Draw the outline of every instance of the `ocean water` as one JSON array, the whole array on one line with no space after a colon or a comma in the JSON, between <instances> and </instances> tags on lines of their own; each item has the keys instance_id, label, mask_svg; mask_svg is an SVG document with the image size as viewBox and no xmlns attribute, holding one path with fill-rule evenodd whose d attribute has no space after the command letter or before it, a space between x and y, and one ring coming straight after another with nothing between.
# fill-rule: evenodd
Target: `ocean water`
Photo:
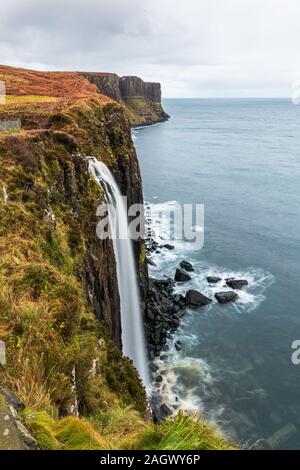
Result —
<instances>
[{"instance_id":1,"label":"ocean water","mask_svg":"<svg viewBox=\"0 0 300 470\"><path fill-rule=\"evenodd\" d=\"M176 402L181 408L191 412L200 412L215 422L231 437L249 445L259 439L268 439L280 430L279 438L269 441L277 448L300 448L300 366L293 365L291 343L300 336L300 108L285 100L165 100L164 105L172 119L165 123L134 130L133 135L142 171L145 199L163 211L175 202L205 205L204 244L202 250L192 251L188 244L176 243L173 252L164 249L153 258L158 266L150 268L151 274L159 277L164 275L173 276L181 258L192 262L195 268L191 281L177 287L182 292L194 287L214 299L215 290L223 290L224 282L211 288L206 281L206 275L214 274L224 278L231 277L246 278L249 283L236 303L221 305L214 300L212 304L187 313L174 339L170 341L170 351L167 358L156 361L165 372L160 391L165 402L171 406ZM183 351L177 352L173 343L178 338L184 343ZM163 225L154 222L152 228L158 238Z\"/></svg>"}]
</instances>

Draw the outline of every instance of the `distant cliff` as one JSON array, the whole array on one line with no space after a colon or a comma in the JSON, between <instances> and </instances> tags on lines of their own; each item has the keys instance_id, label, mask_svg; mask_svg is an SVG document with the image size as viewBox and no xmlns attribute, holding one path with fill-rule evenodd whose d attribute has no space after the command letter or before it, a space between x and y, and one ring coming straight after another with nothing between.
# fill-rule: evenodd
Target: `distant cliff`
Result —
<instances>
[{"instance_id":1,"label":"distant cliff","mask_svg":"<svg viewBox=\"0 0 300 470\"><path fill-rule=\"evenodd\" d=\"M110 73L81 73L84 77L97 87L98 92L109 97L114 100L125 105L129 119L133 126L144 125L149 125L158 122L163 122L170 117L164 110L161 103L161 87L160 83L148 82L144 82L141 78L134 76L119 77L118 75Z\"/></svg>"}]
</instances>

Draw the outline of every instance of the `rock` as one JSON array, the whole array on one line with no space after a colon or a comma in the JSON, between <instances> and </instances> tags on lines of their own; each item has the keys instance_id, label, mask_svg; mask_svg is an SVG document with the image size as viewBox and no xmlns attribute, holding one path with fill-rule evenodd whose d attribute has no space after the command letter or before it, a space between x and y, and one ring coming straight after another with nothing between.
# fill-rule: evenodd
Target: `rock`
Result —
<instances>
[{"instance_id":1,"label":"rock","mask_svg":"<svg viewBox=\"0 0 300 470\"><path fill-rule=\"evenodd\" d=\"M175 277L175 281L180 282L185 282L191 280L191 276L181 269L179 268L176 269Z\"/></svg>"},{"instance_id":2,"label":"rock","mask_svg":"<svg viewBox=\"0 0 300 470\"><path fill-rule=\"evenodd\" d=\"M277 431L271 436L266 440L267 444L272 448L270 449L277 449L279 448L286 442L296 433L297 433L297 429L295 425L291 423L287 424Z\"/></svg>"},{"instance_id":3,"label":"rock","mask_svg":"<svg viewBox=\"0 0 300 470\"><path fill-rule=\"evenodd\" d=\"M214 276L208 276L207 279L208 283L212 283L211 284L220 282L222 279L220 277Z\"/></svg>"},{"instance_id":4,"label":"rock","mask_svg":"<svg viewBox=\"0 0 300 470\"><path fill-rule=\"evenodd\" d=\"M265 439L259 439L257 440L249 446L249 450L269 450L271 449L269 445Z\"/></svg>"},{"instance_id":5,"label":"rock","mask_svg":"<svg viewBox=\"0 0 300 470\"><path fill-rule=\"evenodd\" d=\"M151 363L150 366L151 371L154 373L156 373L159 369L159 367L153 363Z\"/></svg>"},{"instance_id":6,"label":"rock","mask_svg":"<svg viewBox=\"0 0 300 470\"><path fill-rule=\"evenodd\" d=\"M153 351L150 351L149 354L150 360L153 360L155 357L155 355Z\"/></svg>"},{"instance_id":7,"label":"rock","mask_svg":"<svg viewBox=\"0 0 300 470\"><path fill-rule=\"evenodd\" d=\"M157 383L161 383L163 380L163 379L162 375L158 375L155 380Z\"/></svg>"},{"instance_id":8,"label":"rock","mask_svg":"<svg viewBox=\"0 0 300 470\"><path fill-rule=\"evenodd\" d=\"M199 292L195 290L189 290L186 294L186 302L187 306L194 307L198 307L202 306L207 305L212 302L212 300Z\"/></svg>"},{"instance_id":9,"label":"rock","mask_svg":"<svg viewBox=\"0 0 300 470\"><path fill-rule=\"evenodd\" d=\"M243 286L248 285L248 281L247 280L237 279L227 279L226 282L227 286L231 287L233 289L241 289Z\"/></svg>"},{"instance_id":10,"label":"rock","mask_svg":"<svg viewBox=\"0 0 300 470\"><path fill-rule=\"evenodd\" d=\"M161 246L163 247L161 248L164 248L170 250L174 250L175 248L175 246L170 244L165 244Z\"/></svg>"},{"instance_id":11,"label":"rock","mask_svg":"<svg viewBox=\"0 0 300 470\"><path fill-rule=\"evenodd\" d=\"M163 418L166 418L172 414L172 412L170 408L165 404L162 404L159 409L161 414Z\"/></svg>"},{"instance_id":12,"label":"rock","mask_svg":"<svg viewBox=\"0 0 300 470\"><path fill-rule=\"evenodd\" d=\"M182 260L180 263L180 267L185 270L189 272L195 271L194 270L194 269L192 265L192 264L185 260Z\"/></svg>"},{"instance_id":13,"label":"rock","mask_svg":"<svg viewBox=\"0 0 300 470\"><path fill-rule=\"evenodd\" d=\"M25 409L25 404L8 389L3 386L0 386L0 390L5 397L8 404L12 406L16 411L21 411Z\"/></svg>"},{"instance_id":14,"label":"rock","mask_svg":"<svg viewBox=\"0 0 300 470\"><path fill-rule=\"evenodd\" d=\"M219 301L218 302L223 304L237 300L239 298L238 294L233 291L227 291L225 292L219 292L215 294L215 298Z\"/></svg>"},{"instance_id":15,"label":"rock","mask_svg":"<svg viewBox=\"0 0 300 470\"><path fill-rule=\"evenodd\" d=\"M148 258L147 260L148 264L153 266L156 267L157 265L156 264L152 259Z\"/></svg>"},{"instance_id":16,"label":"rock","mask_svg":"<svg viewBox=\"0 0 300 470\"><path fill-rule=\"evenodd\" d=\"M184 306L185 306L186 301L184 296L180 294L176 294L173 296L173 300L178 304L183 307Z\"/></svg>"},{"instance_id":17,"label":"rock","mask_svg":"<svg viewBox=\"0 0 300 470\"><path fill-rule=\"evenodd\" d=\"M177 351L181 351L183 347L183 343L181 341L177 341L175 344L175 348Z\"/></svg>"},{"instance_id":18,"label":"rock","mask_svg":"<svg viewBox=\"0 0 300 470\"><path fill-rule=\"evenodd\" d=\"M168 360L169 356L167 355L161 355L160 358L163 362L164 361Z\"/></svg>"}]
</instances>

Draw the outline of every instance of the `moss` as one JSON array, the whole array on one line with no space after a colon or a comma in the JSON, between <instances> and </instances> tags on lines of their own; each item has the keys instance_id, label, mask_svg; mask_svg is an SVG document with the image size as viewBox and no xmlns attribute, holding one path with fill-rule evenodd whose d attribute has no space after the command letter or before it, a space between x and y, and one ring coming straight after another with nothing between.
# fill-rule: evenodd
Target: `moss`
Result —
<instances>
[{"instance_id":1,"label":"moss","mask_svg":"<svg viewBox=\"0 0 300 470\"><path fill-rule=\"evenodd\" d=\"M143 243L141 243L140 250L140 263L143 264L146 262L146 251L145 244Z\"/></svg>"}]
</instances>

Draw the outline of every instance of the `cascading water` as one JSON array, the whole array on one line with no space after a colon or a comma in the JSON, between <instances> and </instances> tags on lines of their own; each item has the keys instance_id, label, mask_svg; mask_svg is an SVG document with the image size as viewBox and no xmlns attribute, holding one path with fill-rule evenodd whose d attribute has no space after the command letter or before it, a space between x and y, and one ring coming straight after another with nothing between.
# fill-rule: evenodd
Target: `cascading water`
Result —
<instances>
[{"instance_id":1,"label":"cascading water","mask_svg":"<svg viewBox=\"0 0 300 470\"><path fill-rule=\"evenodd\" d=\"M108 206L108 210L110 229L112 235L114 252L116 261L118 284L121 307L122 338L123 350L123 354L132 360L139 373L145 387L150 391L150 379L148 370L145 337L140 307L138 286L137 282L135 262L133 253L132 242L128 234L128 227L127 208L117 184L113 176L104 163L100 162L93 157L89 157L89 170L98 184L104 187ZM121 232L123 234L121 239L118 235Z\"/></svg>"}]
</instances>

